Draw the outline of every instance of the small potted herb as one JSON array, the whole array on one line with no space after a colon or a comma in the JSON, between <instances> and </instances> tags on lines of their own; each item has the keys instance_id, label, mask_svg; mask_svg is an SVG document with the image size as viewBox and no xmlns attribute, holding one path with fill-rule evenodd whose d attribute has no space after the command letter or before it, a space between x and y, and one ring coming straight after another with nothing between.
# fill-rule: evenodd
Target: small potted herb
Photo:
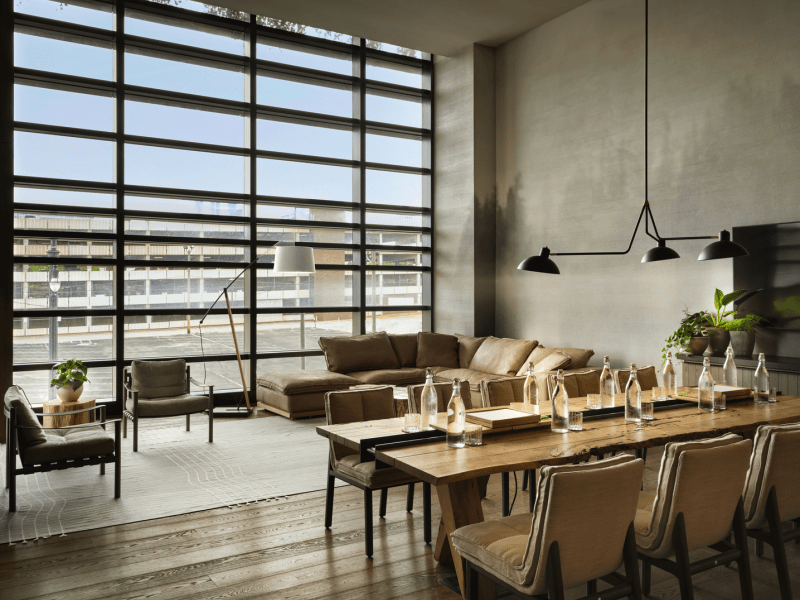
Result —
<instances>
[{"instance_id":1,"label":"small potted herb","mask_svg":"<svg viewBox=\"0 0 800 600\"><path fill-rule=\"evenodd\" d=\"M69 360L54 367L56 376L51 382L51 387L57 388L57 394L62 403L66 403L77 402L83 391L83 384L89 381L86 375L88 368L79 360Z\"/></svg>"},{"instance_id":2,"label":"small potted herb","mask_svg":"<svg viewBox=\"0 0 800 600\"><path fill-rule=\"evenodd\" d=\"M755 336L754 327L762 323L763 319L760 315L748 314L743 317L734 319L725 323L724 325L730 336L730 343L735 355L740 356L752 357L755 343Z\"/></svg>"},{"instance_id":3,"label":"small potted herb","mask_svg":"<svg viewBox=\"0 0 800 600\"><path fill-rule=\"evenodd\" d=\"M681 321L678 328L665 342L665 346L662 350L662 357L665 361L667 351L682 352L693 354L702 354L708 345L708 341L706 325L708 320L708 313L704 311L693 313L688 313L688 307L685 307L683 312L685 316Z\"/></svg>"}]
</instances>

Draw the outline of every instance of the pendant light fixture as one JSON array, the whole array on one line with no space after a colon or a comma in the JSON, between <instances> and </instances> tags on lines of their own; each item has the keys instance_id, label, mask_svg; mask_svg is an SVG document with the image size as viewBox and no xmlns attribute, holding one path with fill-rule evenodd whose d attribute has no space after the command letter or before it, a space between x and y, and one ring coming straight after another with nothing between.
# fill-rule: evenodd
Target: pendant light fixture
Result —
<instances>
[{"instance_id":1,"label":"pendant light fixture","mask_svg":"<svg viewBox=\"0 0 800 600\"><path fill-rule=\"evenodd\" d=\"M669 241L712 239L719 240L704 248L697 260L710 260L746 256L750 253L741 245L731 240L730 232L723 230L716 236L663 237L659 235L647 196L648 188L648 77L649 47L649 0L645 0L645 58L644 81L644 112L645 116L644 133L645 199L628 246L625 251L603 252L550 252L549 247L543 247L539 255L530 257L522 261L518 266L519 270L543 273L561 274L551 256L623 255L629 253L643 217L645 221L645 233L658 244L646 252L641 261L646 263L681 258L678 253L665 244ZM653 231L649 232L651 224Z\"/></svg>"}]
</instances>

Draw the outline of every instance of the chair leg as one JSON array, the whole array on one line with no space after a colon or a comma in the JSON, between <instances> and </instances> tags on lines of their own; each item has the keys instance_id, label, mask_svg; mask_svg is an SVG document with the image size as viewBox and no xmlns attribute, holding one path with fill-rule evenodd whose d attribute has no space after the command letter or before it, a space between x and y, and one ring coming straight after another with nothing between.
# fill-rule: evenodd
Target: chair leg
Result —
<instances>
[{"instance_id":1,"label":"chair leg","mask_svg":"<svg viewBox=\"0 0 800 600\"><path fill-rule=\"evenodd\" d=\"M105 475L105 463L101 463L100 466L100 475Z\"/></svg>"},{"instance_id":2,"label":"chair leg","mask_svg":"<svg viewBox=\"0 0 800 600\"><path fill-rule=\"evenodd\" d=\"M373 554L373 505L372 490L366 488L364 492L365 530L365 547L366 555L371 558Z\"/></svg>"},{"instance_id":3,"label":"chair leg","mask_svg":"<svg viewBox=\"0 0 800 600\"><path fill-rule=\"evenodd\" d=\"M122 420L123 438L127 439L127 432L128 428L127 426L128 420L123 411Z\"/></svg>"},{"instance_id":4,"label":"chair leg","mask_svg":"<svg viewBox=\"0 0 800 600\"><path fill-rule=\"evenodd\" d=\"M681 597L682 600L694 600L691 573L690 560L686 535L685 524L683 513L679 513L674 526L673 535L673 544L677 568L677 576L679 581Z\"/></svg>"},{"instance_id":5,"label":"chair leg","mask_svg":"<svg viewBox=\"0 0 800 600\"><path fill-rule=\"evenodd\" d=\"M529 512L533 514L536 502L537 488L536 471L532 469L533 470L527 471L529 474L529 484L530 488L529 493Z\"/></svg>"},{"instance_id":6,"label":"chair leg","mask_svg":"<svg viewBox=\"0 0 800 600\"><path fill-rule=\"evenodd\" d=\"M190 430L190 416L188 413L186 416L186 431L189 432Z\"/></svg>"},{"instance_id":7,"label":"chair leg","mask_svg":"<svg viewBox=\"0 0 800 600\"><path fill-rule=\"evenodd\" d=\"M548 600L564 600L563 576L562 575L558 542L554 541L549 548L547 566L548 594Z\"/></svg>"},{"instance_id":8,"label":"chair leg","mask_svg":"<svg viewBox=\"0 0 800 600\"><path fill-rule=\"evenodd\" d=\"M385 518L386 512L387 503L388 495L388 488L384 488L380 490L379 518Z\"/></svg>"},{"instance_id":9,"label":"chair leg","mask_svg":"<svg viewBox=\"0 0 800 600\"><path fill-rule=\"evenodd\" d=\"M523 473L522 490L524 491L528 489L529 481L529 471L526 469Z\"/></svg>"},{"instance_id":10,"label":"chair leg","mask_svg":"<svg viewBox=\"0 0 800 600\"><path fill-rule=\"evenodd\" d=\"M406 508L407 512L411 513L413 509L414 495L414 487L415 487L413 483L408 484L407 495L407 504Z\"/></svg>"},{"instance_id":11,"label":"chair leg","mask_svg":"<svg viewBox=\"0 0 800 600\"><path fill-rule=\"evenodd\" d=\"M505 517L509 516L510 510L509 487L510 487L509 476L509 472L504 472L501 474L502 484L502 517Z\"/></svg>"},{"instance_id":12,"label":"chair leg","mask_svg":"<svg viewBox=\"0 0 800 600\"><path fill-rule=\"evenodd\" d=\"M650 562L646 560L642 560L642 592L645 596L649 596L651 591L651 582L652 566Z\"/></svg>"},{"instance_id":13,"label":"chair leg","mask_svg":"<svg viewBox=\"0 0 800 600\"><path fill-rule=\"evenodd\" d=\"M330 529L332 522L332 517L335 483L335 478L329 468L327 478L326 504L325 513L325 529Z\"/></svg>"},{"instance_id":14,"label":"chair leg","mask_svg":"<svg viewBox=\"0 0 800 600\"><path fill-rule=\"evenodd\" d=\"M597 591L597 579L593 579L586 582L586 591L587 595L591 595L596 593Z\"/></svg>"},{"instance_id":15,"label":"chair leg","mask_svg":"<svg viewBox=\"0 0 800 600\"><path fill-rule=\"evenodd\" d=\"M138 453L138 418L135 416L133 419L133 451Z\"/></svg>"},{"instance_id":16,"label":"chair leg","mask_svg":"<svg viewBox=\"0 0 800 600\"><path fill-rule=\"evenodd\" d=\"M116 421L115 426L115 471L114 475L115 481L114 485L115 487L115 498L121 498L121 450L120 427L120 423Z\"/></svg>"},{"instance_id":17,"label":"chair leg","mask_svg":"<svg viewBox=\"0 0 800 600\"><path fill-rule=\"evenodd\" d=\"M429 483L423 482L423 502L424 524L424 539L426 544L430 546L432 539L432 526L431 503L431 486Z\"/></svg>"},{"instance_id":18,"label":"chair leg","mask_svg":"<svg viewBox=\"0 0 800 600\"><path fill-rule=\"evenodd\" d=\"M13 459L14 461L13 466L9 470L9 483L8 487L9 493L9 512L16 512L17 509L16 504L16 473L15 456ZM13 453L10 449L6 449L8 451Z\"/></svg>"},{"instance_id":19,"label":"chair leg","mask_svg":"<svg viewBox=\"0 0 800 600\"><path fill-rule=\"evenodd\" d=\"M758 558L762 558L764 555L764 544L763 540L759 539L755 539L755 553Z\"/></svg>"},{"instance_id":20,"label":"chair leg","mask_svg":"<svg viewBox=\"0 0 800 600\"><path fill-rule=\"evenodd\" d=\"M462 559L463 570L466 590L464 596L466 600L479 600L479 574L476 570L472 568L472 564L466 559Z\"/></svg>"},{"instance_id":21,"label":"chair leg","mask_svg":"<svg viewBox=\"0 0 800 600\"><path fill-rule=\"evenodd\" d=\"M630 523L626 536L625 544L623 552L623 557L627 582L632 586L633 594L628 597L634 600L642 600L642 594L635 538L633 523Z\"/></svg>"},{"instance_id":22,"label":"chair leg","mask_svg":"<svg viewBox=\"0 0 800 600\"><path fill-rule=\"evenodd\" d=\"M208 411L208 439L209 443L213 443L213 428L214 424L213 409Z\"/></svg>"},{"instance_id":23,"label":"chair leg","mask_svg":"<svg viewBox=\"0 0 800 600\"><path fill-rule=\"evenodd\" d=\"M775 487L773 486L770 490L766 507L766 513L769 533L771 537L771 546L772 546L782 600L789 600L793 599L785 546L783 539L780 515Z\"/></svg>"}]
</instances>

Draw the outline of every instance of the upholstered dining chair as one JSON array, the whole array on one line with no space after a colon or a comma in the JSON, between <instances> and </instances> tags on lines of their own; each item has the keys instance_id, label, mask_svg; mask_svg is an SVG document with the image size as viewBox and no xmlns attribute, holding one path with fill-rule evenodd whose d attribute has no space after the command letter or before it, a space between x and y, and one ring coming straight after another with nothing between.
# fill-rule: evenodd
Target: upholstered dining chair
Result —
<instances>
[{"instance_id":1,"label":"upholstered dining chair","mask_svg":"<svg viewBox=\"0 0 800 600\"><path fill-rule=\"evenodd\" d=\"M785 546L786 542L800 538L800 529L797 525L800 518L800 472L797 467L800 457L800 424L765 425L758 428L754 438L754 446L744 490L744 518L748 536L756 539L756 556L762 557L764 542L772 546L782 600L793 599ZM795 527L784 532L781 523L795 520Z\"/></svg>"},{"instance_id":2,"label":"upholstered dining chair","mask_svg":"<svg viewBox=\"0 0 800 600\"><path fill-rule=\"evenodd\" d=\"M452 395L453 387L452 383L443 382L439 383L434 383L433 387L437 394L438 400L438 413L447 412L447 405ZM424 384L417 384L407 386L408 397L417 412L421 411L421 396L424 388ZM461 387L461 397L467 410L480 407L474 405L469 382L462 380Z\"/></svg>"},{"instance_id":3,"label":"upholstered dining chair","mask_svg":"<svg viewBox=\"0 0 800 600\"><path fill-rule=\"evenodd\" d=\"M585 397L589 394L595 394L600 393L600 372L594 370L589 371L563 374L565 390L570 398ZM552 397L556 384L557 374L549 374L547 379L548 387L548 397Z\"/></svg>"},{"instance_id":4,"label":"upholstered dining chair","mask_svg":"<svg viewBox=\"0 0 800 600\"><path fill-rule=\"evenodd\" d=\"M637 377L642 391L647 391L659 386L658 385L656 366L646 366L641 368L637 368ZM630 369L618 369L613 372L614 374L618 392L624 394L625 388L630 377Z\"/></svg>"},{"instance_id":5,"label":"upholstered dining chair","mask_svg":"<svg viewBox=\"0 0 800 600\"><path fill-rule=\"evenodd\" d=\"M543 466L540 471L535 512L496 519L459 528L451 534L451 540L463 560L467 600L478 599L478 574L483 575L521 598L543 598L563 600L565 588L586 582L588 597L597 598L597 578L613 584L613 589L603 591L602 598L641 598L633 524L643 472L643 462L629 455L622 455L602 461L561 466ZM624 564L625 576L615 572Z\"/></svg>"},{"instance_id":6,"label":"upholstered dining chair","mask_svg":"<svg viewBox=\"0 0 800 600\"><path fill-rule=\"evenodd\" d=\"M366 556L371 557L373 553L373 491L380 490L379 518L385 518L389 488L407 485L411 487L420 480L394 467L377 469L375 460L362 462L359 452L331 440L327 482L325 528L330 529L332 521L335 482L337 478L363 490L364 494L365 536ZM325 398L327 425L334 425L394 418L394 395L391 386L383 386L326 392ZM431 485L423 482L424 526L424 538L427 545L431 543ZM411 512L412 507L407 505L407 511Z\"/></svg>"},{"instance_id":7,"label":"upholstered dining chair","mask_svg":"<svg viewBox=\"0 0 800 600\"><path fill-rule=\"evenodd\" d=\"M105 465L110 462L115 464L114 497L119 499L121 483L120 420L105 421L105 405L61 413L48 413L47 417L72 415L93 412L97 421L92 423L44 429L38 420L45 415L35 413L22 387L15 385L8 388L4 397L4 412L6 419L6 479L5 486L9 491L9 512L16 512L16 476L99 464L101 476L105 474ZM104 428L110 423L114 423L115 437L110 437ZM20 458L21 468L17 467L17 452Z\"/></svg>"},{"instance_id":8,"label":"upholstered dining chair","mask_svg":"<svg viewBox=\"0 0 800 600\"><path fill-rule=\"evenodd\" d=\"M752 443L733 433L718 438L665 444L655 495L641 492L635 524L637 550L643 565L643 594L649 595L652 565L678 577L682 600L693 600L692 575L733 562L737 563L742 599L752 600L753 596L742 496ZM719 553L692 563L689 552L708 546ZM726 541L732 529L735 545Z\"/></svg>"},{"instance_id":9,"label":"upholstered dining chair","mask_svg":"<svg viewBox=\"0 0 800 600\"><path fill-rule=\"evenodd\" d=\"M159 361L146 361L134 360L130 367L125 368L123 378L125 405L123 411L123 437L127 439L127 420L133 421L133 451L138 453L138 421L142 418L157 418L186 415L186 430L190 431L190 414L208 413L208 441L213 443L213 385L206 385L190 377L190 368L183 359ZM190 384L208 389L208 396L191 394Z\"/></svg>"}]
</instances>

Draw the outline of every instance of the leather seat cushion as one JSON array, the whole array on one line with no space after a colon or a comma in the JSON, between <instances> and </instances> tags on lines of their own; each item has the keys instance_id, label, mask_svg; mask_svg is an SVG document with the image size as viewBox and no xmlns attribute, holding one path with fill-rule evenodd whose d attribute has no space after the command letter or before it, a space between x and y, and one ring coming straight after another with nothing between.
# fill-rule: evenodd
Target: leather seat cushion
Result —
<instances>
[{"instance_id":1,"label":"leather seat cushion","mask_svg":"<svg viewBox=\"0 0 800 600\"><path fill-rule=\"evenodd\" d=\"M114 453L114 440L103 428L98 426L43 430L47 439L44 443L26 448L22 454L22 463L27 466L74 459L100 456Z\"/></svg>"}]
</instances>

